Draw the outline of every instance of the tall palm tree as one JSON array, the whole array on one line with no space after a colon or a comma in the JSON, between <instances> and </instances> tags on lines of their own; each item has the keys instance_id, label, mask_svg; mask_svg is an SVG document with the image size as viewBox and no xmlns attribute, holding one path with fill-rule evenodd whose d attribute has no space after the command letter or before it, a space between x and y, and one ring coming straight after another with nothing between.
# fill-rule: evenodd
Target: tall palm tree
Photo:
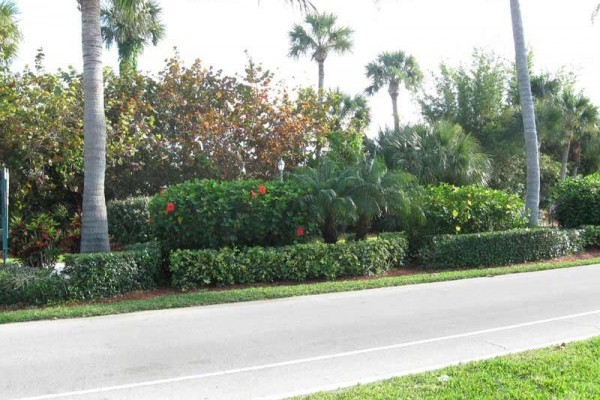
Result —
<instances>
[{"instance_id":1,"label":"tall palm tree","mask_svg":"<svg viewBox=\"0 0 600 400\"><path fill-rule=\"evenodd\" d=\"M125 4L112 2L104 3L101 8L102 30L102 37L107 49L116 44L118 48L120 73L133 72L137 71L137 58L149 43L156 45L165 36L165 27L160 20L161 8L155 0L138 0L133 14Z\"/></svg>"},{"instance_id":2,"label":"tall palm tree","mask_svg":"<svg viewBox=\"0 0 600 400\"><path fill-rule=\"evenodd\" d=\"M380 54L374 62L369 63L366 67L366 74L372 83L366 90L367 94L372 95L379 91L383 86L387 85L389 94L392 100L394 124L394 129L399 130L400 126L397 102L401 85L412 91L416 89L423 79L422 73L414 57L408 56L402 51L386 52Z\"/></svg>"},{"instance_id":3,"label":"tall palm tree","mask_svg":"<svg viewBox=\"0 0 600 400\"><path fill-rule=\"evenodd\" d=\"M3 66L7 66L16 56L20 40L21 40L21 33L18 26L16 18L19 12L17 7L12 0L2 0L0 3L0 64Z\"/></svg>"},{"instance_id":4,"label":"tall palm tree","mask_svg":"<svg viewBox=\"0 0 600 400\"><path fill-rule=\"evenodd\" d=\"M539 224L540 175L539 156L539 146L538 142L534 106L527 57L522 19L519 0L510 0L510 4L516 61L516 66L524 131L526 149L527 167L527 183L526 206L530 216L529 225L533 227Z\"/></svg>"},{"instance_id":5,"label":"tall palm tree","mask_svg":"<svg viewBox=\"0 0 600 400\"><path fill-rule=\"evenodd\" d=\"M561 95L556 98L556 104L560 113L560 126L558 130L558 140L562 146L561 169L561 179L565 179L568 173L568 165L569 157L572 151L577 166L581 156L581 144L586 134L592 132L590 128L596 124L598 119L598 110L587 97L580 93L577 93L570 87L564 89ZM578 174L576 165L573 171L574 175Z\"/></svg>"},{"instance_id":6,"label":"tall palm tree","mask_svg":"<svg viewBox=\"0 0 600 400\"><path fill-rule=\"evenodd\" d=\"M336 27L337 18L334 14L328 13L313 13L306 16L305 22L308 27L309 31L303 25L295 24L289 33L290 45L289 56L297 59L301 55L311 53L311 58L318 63L319 78L318 79L318 86L319 90L323 90L324 86L324 64L330 52L341 54L348 53L351 49L353 44L352 39L353 30L347 27Z\"/></svg>"},{"instance_id":7,"label":"tall palm tree","mask_svg":"<svg viewBox=\"0 0 600 400\"><path fill-rule=\"evenodd\" d=\"M102 52L102 44L100 4L100 0L77 0L82 16L82 43L84 71L83 75L84 95L84 186L81 237L81 252L103 252L110 251L104 191L104 184L106 161L106 123L104 111L104 97L101 56ZM134 13L139 0L112 0L117 4L125 9L125 13ZM314 9L311 0L285 0L290 3L298 5L305 10Z\"/></svg>"}]
</instances>

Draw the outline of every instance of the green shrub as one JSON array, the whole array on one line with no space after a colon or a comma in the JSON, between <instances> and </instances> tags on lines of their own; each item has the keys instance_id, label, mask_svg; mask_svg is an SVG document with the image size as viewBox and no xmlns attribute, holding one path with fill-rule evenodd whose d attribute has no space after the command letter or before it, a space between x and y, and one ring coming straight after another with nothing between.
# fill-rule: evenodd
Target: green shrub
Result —
<instances>
[{"instance_id":1,"label":"green shrub","mask_svg":"<svg viewBox=\"0 0 600 400\"><path fill-rule=\"evenodd\" d=\"M421 258L424 266L430 268L465 268L497 266L555 258L575 253L581 251L584 244L580 230L535 229L516 229L507 231L457 235L442 235L433 237L430 244L421 250Z\"/></svg>"},{"instance_id":2,"label":"green shrub","mask_svg":"<svg viewBox=\"0 0 600 400\"><path fill-rule=\"evenodd\" d=\"M555 189L554 200L555 207L552 215L559 222L562 227L573 228L588 225L600 225L600 173L596 173L585 177L568 178L558 184Z\"/></svg>"},{"instance_id":3,"label":"green shrub","mask_svg":"<svg viewBox=\"0 0 600 400\"><path fill-rule=\"evenodd\" d=\"M5 306L9 306L18 304L25 305L41 305L61 302L67 299L68 295L67 283L58 274L51 270L47 269L40 269L21 266L11 266L9 267L0 267L0 305Z\"/></svg>"},{"instance_id":4,"label":"green shrub","mask_svg":"<svg viewBox=\"0 0 600 400\"><path fill-rule=\"evenodd\" d=\"M586 248L595 248L600 249L600 225L589 225L581 228L583 232L582 233L583 241Z\"/></svg>"},{"instance_id":5,"label":"green shrub","mask_svg":"<svg viewBox=\"0 0 600 400\"><path fill-rule=\"evenodd\" d=\"M505 230L525 227L527 222L524 213L524 203L519 197L503 191L484 188L477 186L465 186L457 187L446 184L442 184L437 186L429 187L422 207L425 213L426 224L423 230L425 234L432 235L456 233L473 233Z\"/></svg>"},{"instance_id":6,"label":"green shrub","mask_svg":"<svg viewBox=\"0 0 600 400\"><path fill-rule=\"evenodd\" d=\"M339 277L368 275L381 273L402 265L408 244L403 234L385 234L376 239L354 242L341 242L334 244L316 243L291 245L277 248L252 247L243 249L226 247L219 250L210 249L200 250L178 250L172 253L170 259L173 286L181 290L186 290L206 286L220 286L238 284L249 284L261 282L294 281L300 282L313 279L334 279Z\"/></svg>"},{"instance_id":7,"label":"green shrub","mask_svg":"<svg viewBox=\"0 0 600 400\"><path fill-rule=\"evenodd\" d=\"M116 242L121 245L126 245L147 242L152 238L149 222L150 216L148 209L148 205L150 201L150 197L134 197L123 200L114 200L107 203L107 212L109 228L109 233Z\"/></svg>"},{"instance_id":8,"label":"green shrub","mask_svg":"<svg viewBox=\"0 0 600 400\"><path fill-rule=\"evenodd\" d=\"M59 224L53 216L49 214L41 213L25 220L19 217L12 218L11 222L10 237L10 248L13 254L23 262L27 266L34 268L46 268L53 269L61 252L57 245L61 237L61 232Z\"/></svg>"},{"instance_id":9,"label":"green shrub","mask_svg":"<svg viewBox=\"0 0 600 400\"><path fill-rule=\"evenodd\" d=\"M257 180L226 182L210 180L196 180L171 187L163 194L158 195L152 199L149 206L154 233L165 250L215 248L226 246L268 246L289 244L303 240L302 234L316 233L316 228L310 223L308 207L299 200L305 193L304 189L292 182L264 182ZM302 233L299 237L297 227L302 227Z\"/></svg>"},{"instance_id":10,"label":"green shrub","mask_svg":"<svg viewBox=\"0 0 600 400\"><path fill-rule=\"evenodd\" d=\"M159 249L155 246L139 246L132 250L114 253L74 254L65 256L65 267L63 274L68 278L69 294L69 299L88 300L105 297L111 297L128 292L153 288L158 284L162 262Z\"/></svg>"}]
</instances>

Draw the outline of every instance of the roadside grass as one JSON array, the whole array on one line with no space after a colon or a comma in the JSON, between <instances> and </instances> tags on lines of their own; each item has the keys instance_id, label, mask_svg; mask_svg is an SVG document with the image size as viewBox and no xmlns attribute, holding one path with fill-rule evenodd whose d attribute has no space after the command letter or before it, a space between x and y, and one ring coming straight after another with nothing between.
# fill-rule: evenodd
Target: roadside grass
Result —
<instances>
[{"instance_id":1,"label":"roadside grass","mask_svg":"<svg viewBox=\"0 0 600 400\"><path fill-rule=\"evenodd\" d=\"M163 296L132 300L117 300L110 302L97 302L81 304L65 304L40 308L0 311L0 324L41 320L75 318L127 313L139 311L168 309L229 303L284 298L298 296L361 290L464 279L482 277L490 277L509 274L573 267L600 263L600 257L582 260L551 262L501 267L464 270L438 271L417 273L413 275L394 276L365 279L346 280L287 285L258 286L237 289L203 290L185 293L169 294Z\"/></svg>"},{"instance_id":2,"label":"roadside grass","mask_svg":"<svg viewBox=\"0 0 600 400\"><path fill-rule=\"evenodd\" d=\"M307 400L359 400L434 399L438 400L451 399L545 399L600 399L600 337L586 341L510 355L484 361L474 362L445 368L440 370L392 379L376 383L356 386L331 392L324 392L297 398Z\"/></svg>"}]
</instances>

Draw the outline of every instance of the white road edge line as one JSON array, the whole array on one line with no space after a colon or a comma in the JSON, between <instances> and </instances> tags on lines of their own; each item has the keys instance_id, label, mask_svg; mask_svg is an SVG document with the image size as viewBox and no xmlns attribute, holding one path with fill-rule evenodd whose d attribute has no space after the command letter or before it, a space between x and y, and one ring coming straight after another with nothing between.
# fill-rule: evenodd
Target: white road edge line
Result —
<instances>
[{"instance_id":1,"label":"white road edge line","mask_svg":"<svg viewBox=\"0 0 600 400\"><path fill-rule=\"evenodd\" d=\"M319 356L261 365L233 369L193 375L127 384L59 393L14 399L15 400L47 400L122 390L194 380L212 377L229 375L300 364L358 355L375 352L403 348L461 338L538 325L588 316L596 314L600 314L600 310L595 310L581 313L511 325L434 338L427 339L391 345L383 346Z\"/></svg>"}]
</instances>

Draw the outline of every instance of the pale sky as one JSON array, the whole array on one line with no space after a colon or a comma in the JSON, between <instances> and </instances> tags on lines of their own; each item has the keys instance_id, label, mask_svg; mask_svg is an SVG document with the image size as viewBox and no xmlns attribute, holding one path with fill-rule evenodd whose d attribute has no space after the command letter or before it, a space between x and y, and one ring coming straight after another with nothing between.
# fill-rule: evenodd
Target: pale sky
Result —
<instances>
[{"instance_id":1,"label":"pale sky","mask_svg":"<svg viewBox=\"0 0 600 400\"><path fill-rule=\"evenodd\" d=\"M490 50L510 60L514 59L509 0L315 0L318 10L336 13L340 25L350 26L355 31L353 53L344 56L330 55L325 64L325 85L352 94L361 93L369 84L365 76L365 65L383 51L403 50L415 56L427 78L443 62L453 65L469 62L474 48ZM159 0L163 9L163 20L166 26L166 37L157 47L148 47L139 60L140 70L154 73L163 68L165 59L173 55L175 45L187 66L199 57L205 66L211 65L230 74L243 72L246 49L254 60L275 73L275 79L291 87L317 85L317 65L308 57L295 61L288 58L288 33L294 23L303 21L302 14L282 0ZM521 0L527 44L534 52L536 70L554 71L564 67L576 72L580 88L600 106L600 20L594 25L590 21L591 12L600 0ZM43 47L46 57L45 65L49 71L72 65L81 71L81 23L75 0L15 0L21 12L19 18L24 40L13 69L19 70L26 64L33 64L36 49ZM375 133L380 127L392 125L391 104L387 91L383 90L370 100L373 117L371 132ZM401 95L400 112L403 121L415 121L418 114L417 106L408 94ZM104 52L105 65L117 67L116 49Z\"/></svg>"}]
</instances>

